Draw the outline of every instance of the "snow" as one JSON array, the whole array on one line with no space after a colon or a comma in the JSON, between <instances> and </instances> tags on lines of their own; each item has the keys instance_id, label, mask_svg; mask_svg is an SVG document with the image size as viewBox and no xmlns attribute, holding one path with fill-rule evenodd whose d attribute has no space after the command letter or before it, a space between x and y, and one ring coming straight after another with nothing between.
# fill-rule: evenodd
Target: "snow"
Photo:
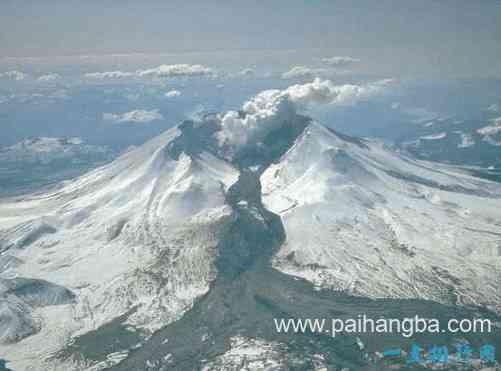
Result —
<instances>
[{"instance_id":1,"label":"snow","mask_svg":"<svg viewBox=\"0 0 501 371\"><path fill-rule=\"evenodd\" d=\"M252 371L260 371L265 370L270 371L274 371L290 369L291 364L297 366L304 362L306 358L304 354L296 353L288 348L285 344L275 341L268 341L258 338L250 338L242 336L235 336L230 339L230 345L229 350L211 360L202 367L202 371L224 371L231 370ZM311 357L313 365L312 371L326 371L327 368L324 355L320 354L312 354Z\"/></svg>"},{"instance_id":2,"label":"snow","mask_svg":"<svg viewBox=\"0 0 501 371\"><path fill-rule=\"evenodd\" d=\"M75 337L93 331L137 306L137 310L127 318L126 325L150 333L180 318L209 287L216 275L215 261L221 234L232 220L232 208L226 204L224 193L238 180L239 171L228 162L206 151L190 156L182 152L179 157L171 155L171 145L182 133L176 127L143 145L128 151L114 161L65 184L55 191L0 201L0 283L27 278L44 281L47 288L37 300L51 305L32 307L23 296L6 294L0 288L0 313L10 320L0 327L1 352L15 370L30 366L46 369L44 359L61 349ZM261 177L264 206L282 217L286 232L286 240L273 257L273 266L285 273L310 280L319 288L328 288L370 297L419 298L449 303L482 305L501 312L500 238L501 234L501 188L499 184L473 177L455 167L413 160L389 150L381 142L341 137L317 123L312 123L281 158L264 171ZM282 344L238 337L232 339L230 350L205 364L205 370L224 370L245 360L247 370L282 368L286 350ZM45 139L23 145L45 151L61 142ZM52 299L63 289L75 295L74 302L56 302ZM96 370L119 361L128 354L120 352L109 356ZM241 201L237 206L259 215L255 208ZM20 335L25 338L15 343L10 340ZM318 369L325 367L319 359Z\"/></svg>"},{"instance_id":3,"label":"snow","mask_svg":"<svg viewBox=\"0 0 501 371\"><path fill-rule=\"evenodd\" d=\"M282 344L275 342L269 342L259 339L251 339L239 336L236 336L230 339L230 349L207 364L202 369L202 371L221 371L233 369L238 369L244 371L273 370L278 370L285 369L285 365L283 362L283 353L285 348Z\"/></svg>"},{"instance_id":4,"label":"snow","mask_svg":"<svg viewBox=\"0 0 501 371\"><path fill-rule=\"evenodd\" d=\"M494 146L501 146L501 140L495 138L497 134L501 133L501 117L496 117L498 118L491 119L490 121L493 125L489 125L477 130L478 133L484 136L483 140L490 144Z\"/></svg>"},{"instance_id":5,"label":"snow","mask_svg":"<svg viewBox=\"0 0 501 371\"><path fill-rule=\"evenodd\" d=\"M177 319L192 306L195 299L206 293L215 275L214 261L219 232L231 218L231 208L225 204L223 191L237 180L238 172L233 166L205 152L194 158L182 154L178 160L170 158L166 148L179 134L178 129L172 129L142 146L127 152L111 163L88 173L66 184L58 190L15 200L0 200L0 252L17 264L7 264L0 274L0 278L24 277L44 280L67 289L76 295L75 303L34 309L30 318L39 318L42 326L14 327L15 332L39 332L15 344L0 345L0 353L9 359L9 365L15 369L37 365L52 352L62 348L70 339L96 329L138 305L138 310L127 319L129 324L151 332Z\"/></svg>"},{"instance_id":6,"label":"snow","mask_svg":"<svg viewBox=\"0 0 501 371\"><path fill-rule=\"evenodd\" d=\"M378 142L367 142L363 145L344 141L331 132L317 124L312 124L280 161L267 169L261 177L264 203L271 211L281 214L288 238L275 255L273 265L281 271L310 280L319 287L348 291L354 294L372 297L420 298L444 302L484 305L499 312L501 308L501 296L495 288L501 283L499 247L501 210L501 188L498 184L474 178L452 167L411 160L388 150ZM444 293L446 287L453 287L454 299Z\"/></svg>"},{"instance_id":7,"label":"snow","mask_svg":"<svg viewBox=\"0 0 501 371\"><path fill-rule=\"evenodd\" d=\"M492 135L496 134L501 131L501 117L498 117L489 121L493 124L489 125L477 130L478 133L484 135Z\"/></svg>"},{"instance_id":8,"label":"snow","mask_svg":"<svg viewBox=\"0 0 501 371\"><path fill-rule=\"evenodd\" d=\"M441 133L437 133L425 136L421 136L420 139L423 140L437 140L444 139L447 137L447 133L445 132L439 132Z\"/></svg>"},{"instance_id":9,"label":"snow","mask_svg":"<svg viewBox=\"0 0 501 371\"><path fill-rule=\"evenodd\" d=\"M487 126L477 130L479 134L488 135L496 134L501 131L501 126Z\"/></svg>"}]
</instances>

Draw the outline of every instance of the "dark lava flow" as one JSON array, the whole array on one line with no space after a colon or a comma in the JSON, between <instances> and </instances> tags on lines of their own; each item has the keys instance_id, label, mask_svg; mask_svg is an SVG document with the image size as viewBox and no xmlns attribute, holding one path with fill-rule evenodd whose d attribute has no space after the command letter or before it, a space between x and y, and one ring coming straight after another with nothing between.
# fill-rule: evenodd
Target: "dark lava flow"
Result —
<instances>
[{"instance_id":1,"label":"dark lava flow","mask_svg":"<svg viewBox=\"0 0 501 371\"><path fill-rule=\"evenodd\" d=\"M353 371L386 369L384 364L368 365L356 343L356 334L346 334L333 338L329 333L279 334L275 328L273 318L326 318L329 324L332 318L349 319L365 314L370 318L401 318L419 316L425 318L436 318L445 323L449 318L494 317L490 312L477 308L468 308L420 300L368 299L328 290L315 290L311 283L282 273L272 268L270 259L286 238L284 227L279 216L266 209L261 202L260 173L272 162L278 159L292 144L310 121L299 115L293 122L287 123L264 139L266 151L243 151L234 161L241 169L239 180L227 191L226 200L233 210L234 217L220 240L217 262L218 276L212 283L209 292L198 300L193 307L179 320L157 331L139 347L130 350L128 357L110 369L114 371L168 370L183 371L201 370L204 363L229 350L231 337L240 336L284 343L283 362L288 370L313 370L314 355L323 355L328 370L340 370L347 366ZM79 338L71 353L81 355L84 359L103 360L108 353L131 349L138 341L138 336L124 329L126 316ZM424 346L431 344L450 344L455 340L450 333L438 334L421 334L408 339L398 334L358 334L368 352L381 351L387 347L407 348L415 341ZM195 136L204 131L213 132L211 128L200 130L200 124L187 123L181 126L182 136L168 148L169 155L176 158L182 151L196 157L202 146L213 152L211 143ZM501 350L501 337L496 332L491 334L470 334L462 336L477 347L484 343L498 344L497 349ZM256 173L247 169L257 166Z\"/></svg>"},{"instance_id":2,"label":"dark lava flow","mask_svg":"<svg viewBox=\"0 0 501 371\"><path fill-rule=\"evenodd\" d=\"M227 195L227 202L233 207L236 217L219 246L220 255L217 263L219 274L208 293L180 320L158 331L140 348L131 352L129 357L110 370L174 370L182 371L201 370L204 360L210 360L228 350L230 337L237 335L281 342L288 345L284 360L290 370L314 370L313 361L315 354L323 354L329 370L339 370L343 367L348 367L352 370L382 370L384 366L368 366L356 344L355 336L340 336L333 338L328 334L305 333L284 335L275 331L273 318L354 318L363 313L372 318L383 316L395 318L412 317L418 313L422 317L439 319L471 317L476 311L454 306L448 306L420 300L373 300L336 293L328 290L315 291L310 283L281 273L271 267L270 260L273 253L285 239L285 232L279 216L265 209L261 202L260 184L258 175L249 171L244 171L236 184L231 187ZM406 339L396 334L382 335L359 335L369 351L381 350L391 346L409 347L413 340L425 345L438 342L449 343L454 339L448 335L427 334ZM483 337L465 336L473 344L480 345L484 340L499 343L499 335L491 334ZM170 354L169 363L163 360Z\"/></svg>"}]
</instances>

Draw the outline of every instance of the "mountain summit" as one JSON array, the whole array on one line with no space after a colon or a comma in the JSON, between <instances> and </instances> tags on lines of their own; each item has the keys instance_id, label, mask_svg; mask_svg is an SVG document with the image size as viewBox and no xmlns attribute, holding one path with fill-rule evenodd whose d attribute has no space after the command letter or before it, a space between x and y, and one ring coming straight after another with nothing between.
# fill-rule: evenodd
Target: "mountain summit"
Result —
<instances>
[{"instance_id":1,"label":"mountain summit","mask_svg":"<svg viewBox=\"0 0 501 371\"><path fill-rule=\"evenodd\" d=\"M445 315L445 304L460 304L465 312L479 305L498 314L501 310L499 255L501 189L498 184L474 178L456 169L406 158L373 141L344 136L296 113L288 100L272 94L273 104L246 105L242 111L224 115L209 115L198 121L187 121L113 161L78 178L55 191L0 202L0 352L14 369L36 365L36 369L93 370L108 368L116 370L227 370L245 363L245 369L288 369L299 362L304 369L321 369L330 365L364 367L363 356L350 350L354 339L333 340L303 335L292 341L271 331L274 317L332 317L329 311L338 310L341 317L357 309L377 316L392 308L408 314L419 307L427 315ZM413 306L403 299L415 299Z\"/></svg>"}]
</instances>

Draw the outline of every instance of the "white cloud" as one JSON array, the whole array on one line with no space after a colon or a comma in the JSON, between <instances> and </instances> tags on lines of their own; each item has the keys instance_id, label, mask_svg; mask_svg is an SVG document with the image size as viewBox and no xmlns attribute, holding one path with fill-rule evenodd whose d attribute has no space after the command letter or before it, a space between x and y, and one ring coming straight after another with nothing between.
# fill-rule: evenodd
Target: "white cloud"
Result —
<instances>
[{"instance_id":1,"label":"white cloud","mask_svg":"<svg viewBox=\"0 0 501 371\"><path fill-rule=\"evenodd\" d=\"M335 85L332 81L316 78L313 82L304 84L299 84L291 86L282 92L297 105L304 107L311 105L329 104L334 105L351 105L375 95L383 92L386 87L394 81L390 79L380 80L375 82L361 85L348 84L340 85Z\"/></svg>"},{"instance_id":2,"label":"white cloud","mask_svg":"<svg viewBox=\"0 0 501 371\"><path fill-rule=\"evenodd\" d=\"M324 77L324 78L335 75L347 74L351 72L348 70L344 70L331 67L323 68L325 67L313 67L307 66L301 65L303 66L295 66L290 69L282 74L282 78L287 79L303 78L308 79L312 79L316 77Z\"/></svg>"},{"instance_id":3,"label":"white cloud","mask_svg":"<svg viewBox=\"0 0 501 371\"><path fill-rule=\"evenodd\" d=\"M181 95L181 92L177 90L171 90L165 93L165 97L170 98L172 98L177 97Z\"/></svg>"},{"instance_id":4,"label":"white cloud","mask_svg":"<svg viewBox=\"0 0 501 371\"><path fill-rule=\"evenodd\" d=\"M163 115L159 112L158 108L154 110L135 110L128 112L120 114L110 113L103 113L103 120L108 121L115 123L138 123L140 124L144 123L148 123L155 120L159 120L163 119Z\"/></svg>"},{"instance_id":5,"label":"white cloud","mask_svg":"<svg viewBox=\"0 0 501 371\"><path fill-rule=\"evenodd\" d=\"M327 67L313 67L301 65L292 67L290 70L282 74L282 78L312 78L322 76L337 74L345 74L350 72L347 68L351 66L360 62L360 60L352 57L346 56L333 56L335 57L321 58L320 62Z\"/></svg>"},{"instance_id":6,"label":"white cloud","mask_svg":"<svg viewBox=\"0 0 501 371\"><path fill-rule=\"evenodd\" d=\"M322 58L321 60L323 63L332 67L339 68L345 68L351 66L360 62L360 60L349 56L333 56L335 57Z\"/></svg>"},{"instance_id":7,"label":"white cloud","mask_svg":"<svg viewBox=\"0 0 501 371\"><path fill-rule=\"evenodd\" d=\"M87 73L83 76L87 78L100 80L111 79L140 78L150 78L152 77L161 78L210 75L214 74L214 72L211 68L198 64L193 65L187 64L174 64L168 65L164 64L154 68L138 70L134 72L127 72L118 70L112 71Z\"/></svg>"},{"instance_id":8,"label":"white cloud","mask_svg":"<svg viewBox=\"0 0 501 371\"><path fill-rule=\"evenodd\" d=\"M255 75L255 70L251 68L245 68L234 75L234 77L238 77L249 78Z\"/></svg>"},{"instance_id":9,"label":"white cloud","mask_svg":"<svg viewBox=\"0 0 501 371\"><path fill-rule=\"evenodd\" d=\"M24 80L28 75L20 71L14 70L10 71L9 71L2 73L0 73L0 78L3 78L18 81Z\"/></svg>"},{"instance_id":10,"label":"white cloud","mask_svg":"<svg viewBox=\"0 0 501 371\"><path fill-rule=\"evenodd\" d=\"M312 78L316 76L314 75L321 75L327 72L327 70L322 68L313 68L305 66L294 66L288 71L282 74L282 78L286 79L299 78Z\"/></svg>"},{"instance_id":11,"label":"white cloud","mask_svg":"<svg viewBox=\"0 0 501 371\"><path fill-rule=\"evenodd\" d=\"M222 129L216 134L220 144L238 149L250 143L256 143L263 139L269 132L281 126L283 122L294 116L298 110L304 110L313 106L324 105L338 106L343 105L351 105L377 94L381 94L392 80L384 80L362 85L347 84L343 85L334 85L333 81L316 78L313 82L302 84L293 85L283 90L267 90L258 94L244 104L241 111L229 111L224 114L220 115Z\"/></svg>"},{"instance_id":12,"label":"white cloud","mask_svg":"<svg viewBox=\"0 0 501 371\"><path fill-rule=\"evenodd\" d=\"M495 103L492 104L487 107L487 109L488 111L493 112L498 112L500 111L500 107L499 104Z\"/></svg>"},{"instance_id":13,"label":"white cloud","mask_svg":"<svg viewBox=\"0 0 501 371\"><path fill-rule=\"evenodd\" d=\"M237 72L225 73L220 72L218 76L218 74L214 74L214 76L231 79L248 79L253 77L256 75L256 71L252 68L245 68Z\"/></svg>"},{"instance_id":14,"label":"white cloud","mask_svg":"<svg viewBox=\"0 0 501 371\"><path fill-rule=\"evenodd\" d=\"M135 76L135 74L130 72L126 72L120 71L116 70L118 71L97 72L83 74L87 78L100 80L109 79L116 79L131 78Z\"/></svg>"},{"instance_id":15,"label":"white cloud","mask_svg":"<svg viewBox=\"0 0 501 371\"><path fill-rule=\"evenodd\" d=\"M62 77L59 74L55 73L51 73L49 74L43 75L39 77L38 78L37 80L41 82L48 82L58 80Z\"/></svg>"},{"instance_id":16,"label":"white cloud","mask_svg":"<svg viewBox=\"0 0 501 371\"><path fill-rule=\"evenodd\" d=\"M210 68L203 65L197 64L193 65L187 64L176 64L168 65L164 64L152 69L140 70L136 72L137 76L142 77L172 77L195 76L209 75L213 74L213 70Z\"/></svg>"}]
</instances>

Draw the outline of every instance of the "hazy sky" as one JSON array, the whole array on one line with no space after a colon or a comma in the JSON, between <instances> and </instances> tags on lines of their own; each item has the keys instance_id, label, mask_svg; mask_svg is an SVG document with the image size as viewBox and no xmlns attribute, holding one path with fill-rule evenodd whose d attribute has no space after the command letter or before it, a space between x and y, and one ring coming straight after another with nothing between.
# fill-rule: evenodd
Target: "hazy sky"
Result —
<instances>
[{"instance_id":1,"label":"hazy sky","mask_svg":"<svg viewBox=\"0 0 501 371\"><path fill-rule=\"evenodd\" d=\"M165 53L192 51L262 50L297 49L305 57L314 52L319 55L350 55L362 60L367 72L387 74L474 76L501 76L501 0L410 1L368 0L363 1L307 0L230 1L224 0L153 0L149 1L113 0L0 0L0 52L2 57L15 56L97 55L115 53Z\"/></svg>"}]
</instances>

